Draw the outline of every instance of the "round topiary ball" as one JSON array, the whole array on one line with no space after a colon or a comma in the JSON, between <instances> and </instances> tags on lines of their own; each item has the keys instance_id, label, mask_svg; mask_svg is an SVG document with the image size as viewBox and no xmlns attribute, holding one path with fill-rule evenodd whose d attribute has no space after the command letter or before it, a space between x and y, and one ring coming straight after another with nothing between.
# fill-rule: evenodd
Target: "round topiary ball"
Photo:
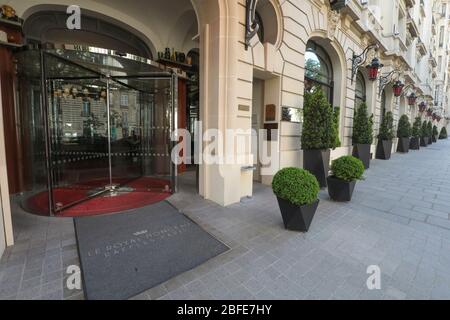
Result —
<instances>
[{"instance_id":1,"label":"round topiary ball","mask_svg":"<svg viewBox=\"0 0 450 320\"><path fill-rule=\"evenodd\" d=\"M292 203L300 206L314 203L317 199L317 196L320 190L319 184L315 176L303 169L291 167L282 169L274 176L272 183L272 188L276 196Z\"/></svg>"},{"instance_id":2,"label":"round topiary ball","mask_svg":"<svg viewBox=\"0 0 450 320\"><path fill-rule=\"evenodd\" d=\"M343 156L333 161L331 166L331 170L334 176L339 179L349 182L361 179L363 175L365 168L361 160L356 158L352 156Z\"/></svg>"}]
</instances>

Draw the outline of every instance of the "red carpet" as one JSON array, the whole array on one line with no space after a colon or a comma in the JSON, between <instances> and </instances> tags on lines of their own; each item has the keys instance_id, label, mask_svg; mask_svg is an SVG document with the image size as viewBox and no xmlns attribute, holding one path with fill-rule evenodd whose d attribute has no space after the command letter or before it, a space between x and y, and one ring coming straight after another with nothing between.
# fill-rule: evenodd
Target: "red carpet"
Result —
<instances>
[{"instance_id":1,"label":"red carpet","mask_svg":"<svg viewBox=\"0 0 450 320\"><path fill-rule=\"evenodd\" d=\"M125 184L119 179L114 179L114 183L121 183L125 186L134 189L130 192L118 193L115 197L100 195L91 199L81 202L58 213L57 216L66 217L88 216L118 212L146 206L166 199L172 193L165 187L171 184L168 180L143 177ZM105 180L95 180L68 187L54 189L53 195L55 204L59 204L63 206L86 199L90 191L98 187L106 185ZM48 192L44 191L31 197L26 201L26 209L36 214L45 215L49 215L48 200Z\"/></svg>"}]
</instances>

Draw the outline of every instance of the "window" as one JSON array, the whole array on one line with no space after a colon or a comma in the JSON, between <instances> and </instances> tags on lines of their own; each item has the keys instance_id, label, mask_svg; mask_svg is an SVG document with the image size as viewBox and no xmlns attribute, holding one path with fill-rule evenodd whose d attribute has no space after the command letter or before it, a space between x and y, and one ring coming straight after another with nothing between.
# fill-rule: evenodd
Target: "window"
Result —
<instances>
[{"instance_id":1,"label":"window","mask_svg":"<svg viewBox=\"0 0 450 320\"><path fill-rule=\"evenodd\" d=\"M386 112L386 92L387 91L383 90L381 98L381 109L380 122L381 124L383 120Z\"/></svg>"},{"instance_id":2,"label":"window","mask_svg":"<svg viewBox=\"0 0 450 320\"><path fill-rule=\"evenodd\" d=\"M438 59L438 71L440 72L442 69L442 56L439 56Z\"/></svg>"},{"instance_id":3,"label":"window","mask_svg":"<svg viewBox=\"0 0 450 320\"><path fill-rule=\"evenodd\" d=\"M323 48L319 46L313 41L309 41L307 44L307 47L305 55L305 90L310 91L319 86L325 93L331 105L333 105L333 73L331 61L329 57Z\"/></svg>"},{"instance_id":4,"label":"window","mask_svg":"<svg viewBox=\"0 0 450 320\"><path fill-rule=\"evenodd\" d=\"M356 77L355 96L355 107L366 101L366 91L365 80L361 72L359 70Z\"/></svg>"},{"instance_id":5,"label":"window","mask_svg":"<svg viewBox=\"0 0 450 320\"><path fill-rule=\"evenodd\" d=\"M440 28L439 43L439 47L441 47L442 49L444 42L444 26L441 26Z\"/></svg>"},{"instance_id":6,"label":"window","mask_svg":"<svg viewBox=\"0 0 450 320\"><path fill-rule=\"evenodd\" d=\"M128 97L129 98L127 94L123 94L121 95L120 104L121 106L128 107L128 99L129 101Z\"/></svg>"}]
</instances>

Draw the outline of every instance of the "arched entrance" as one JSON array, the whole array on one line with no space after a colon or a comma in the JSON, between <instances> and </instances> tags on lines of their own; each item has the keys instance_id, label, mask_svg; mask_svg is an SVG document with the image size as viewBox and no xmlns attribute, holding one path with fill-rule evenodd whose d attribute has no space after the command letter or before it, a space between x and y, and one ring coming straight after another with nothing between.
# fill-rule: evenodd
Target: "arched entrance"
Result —
<instances>
[{"instance_id":1,"label":"arched entrance","mask_svg":"<svg viewBox=\"0 0 450 320\"><path fill-rule=\"evenodd\" d=\"M191 128L191 122L199 118L199 39L197 17L190 1L175 1L170 0L146 11L147 15L143 16L138 4L131 8L123 6L123 2L108 1L103 4L117 11L122 9L137 20L144 19L149 22L147 28L155 30L144 34L110 16L97 13L94 5L82 9L82 29L73 31L64 28L67 15L55 6L34 7L27 10L24 32L28 44L49 44L59 52L63 60L57 63L58 67L77 70L70 84L59 81L64 79L52 79L52 87L44 88L50 102L45 121L30 135L22 140L29 143L36 134L48 134L50 147L45 147L50 153L51 168L47 167L52 184L73 190L72 186L86 185L82 174L72 174L69 183L66 170L56 172L54 167L61 163L91 160L92 156L88 150L67 151L65 147L59 150L61 143L77 141L84 146L90 145L104 151L99 153L111 159L105 166L95 164L105 174L89 175L96 180L102 178L111 181L115 179L114 171L124 178L133 178L146 170L166 174L182 174L187 169L182 165L167 173L167 161L150 161L137 155L139 150L124 150L115 148L114 143L138 137L145 140L146 131L167 130L158 137L170 144L168 126L142 119L144 113L153 113L141 105L152 104L156 110L158 106L155 96L167 90L167 85L153 86L158 92L147 92L151 97L145 102L144 92L148 89L148 84L133 76L147 72L146 67L129 61L128 57L153 59L162 73L171 72L176 75L177 83L171 85L172 97L177 103L177 115L171 114L167 121L178 120L171 128ZM41 172L39 187L45 186L54 193L45 181L44 170L31 170L22 179L23 190L36 194L40 192L35 187L35 171ZM99 65L106 64L104 58L113 63L118 74L110 78L117 80L122 77L118 83L103 83L101 79L111 71L108 67L97 69ZM154 150L153 156L168 158L171 150L159 142L158 150ZM64 202L53 199L47 208L65 208L81 200ZM129 165L118 165L114 167L115 157L123 157L128 156ZM176 185L161 183L158 187L160 191L175 190ZM96 104L105 103L107 95L111 100L104 113ZM72 98L73 105L56 104L52 102ZM25 168L31 168L36 159L28 159L28 163L21 164ZM80 196L82 201L96 191L89 190ZM42 97L34 95L35 103L42 103ZM29 118L33 116L32 110L19 119ZM154 170L158 164L166 169ZM91 51L98 46L103 48L96 52ZM141 6L149 6L148 2L142 1ZM130 72L133 64L137 68ZM91 70L95 74L86 76ZM24 97L29 100L32 93ZM72 172L82 172L75 168ZM139 23L132 20L134 26ZM82 122L77 118L86 118ZM170 56L164 55L169 50ZM73 156L66 160L68 154ZM65 61L69 67L63 66ZM26 127L23 122L20 127Z\"/></svg>"}]
</instances>

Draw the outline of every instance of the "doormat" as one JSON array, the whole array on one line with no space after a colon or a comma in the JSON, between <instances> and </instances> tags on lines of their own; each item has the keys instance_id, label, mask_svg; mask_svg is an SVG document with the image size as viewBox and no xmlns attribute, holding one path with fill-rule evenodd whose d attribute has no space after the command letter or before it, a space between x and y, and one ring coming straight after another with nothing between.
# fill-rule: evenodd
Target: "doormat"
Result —
<instances>
[{"instance_id":1,"label":"doormat","mask_svg":"<svg viewBox=\"0 0 450 320\"><path fill-rule=\"evenodd\" d=\"M127 299L147 290L199 265L229 249L227 246L212 236L166 201L163 201L150 206L119 214L88 217L79 217L74 219L75 228L82 273L85 297L90 300L112 300Z\"/></svg>"}]
</instances>

